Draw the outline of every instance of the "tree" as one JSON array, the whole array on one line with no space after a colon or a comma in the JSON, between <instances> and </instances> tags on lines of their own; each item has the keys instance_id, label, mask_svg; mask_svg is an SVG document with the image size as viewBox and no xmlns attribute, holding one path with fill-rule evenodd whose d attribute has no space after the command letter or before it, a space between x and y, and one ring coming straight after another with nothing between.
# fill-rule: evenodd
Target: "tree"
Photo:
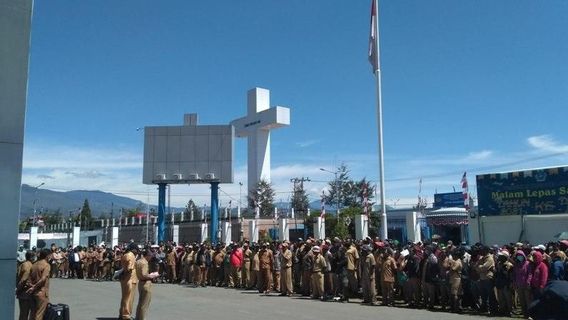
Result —
<instances>
[{"instance_id":1,"label":"tree","mask_svg":"<svg viewBox=\"0 0 568 320\"><path fill-rule=\"evenodd\" d=\"M337 209L339 203L339 208L351 206L355 200L352 196L354 186L349 174L350 172L347 167L343 162L337 169L333 180L329 182L329 188L327 194L324 195L325 202L330 205L335 207Z\"/></svg>"},{"instance_id":2,"label":"tree","mask_svg":"<svg viewBox=\"0 0 568 320\"><path fill-rule=\"evenodd\" d=\"M350 172L345 164L342 164L337 168L336 175L333 180L329 182L329 191L323 196L327 204L336 208L338 203L340 204L340 208L347 207L363 207L363 190L367 187L367 193L368 203L371 204L371 201L374 197L375 186L374 186L365 178L359 181L352 180L349 174Z\"/></svg>"},{"instance_id":3,"label":"tree","mask_svg":"<svg viewBox=\"0 0 568 320\"><path fill-rule=\"evenodd\" d=\"M248 200L249 207L253 209L260 205L260 216L272 216L274 212L274 200L275 192L273 189L271 184L265 180L260 180L254 190L249 193Z\"/></svg>"},{"instance_id":4,"label":"tree","mask_svg":"<svg viewBox=\"0 0 568 320\"><path fill-rule=\"evenodd\" d=\"M194 214L198 213L199 211L196 205L192 199L190 199L187 204L184 210L184 216L188 218L191 216L191 215L192 210Z\"/></svg>"},{"instance_id":5,"label":"tree","mask_svg":"<svg viewBox=\"0 0 568 320\"><path fill-rule=\"evenodd\" d=\"M88 199L85 199L79 215L76 220L80 225L81 229L83 226L87 229L89 228L92 221L92 219L91 208L90 210Z\"/></svg>"},{"instance_id":6,"label":"tree","mask_svg":"<svg viewBox=\"0 0 568 320\"><path fill-rule=\"evenodd\" d=\"M291 205L294 210L296 214L306 214L309 206L309 200L304 187L303 183L305 180L304 178L300 179L296 178L292 180L294 182L293 193L291 200Z\"/></svg>"}]
</instances>

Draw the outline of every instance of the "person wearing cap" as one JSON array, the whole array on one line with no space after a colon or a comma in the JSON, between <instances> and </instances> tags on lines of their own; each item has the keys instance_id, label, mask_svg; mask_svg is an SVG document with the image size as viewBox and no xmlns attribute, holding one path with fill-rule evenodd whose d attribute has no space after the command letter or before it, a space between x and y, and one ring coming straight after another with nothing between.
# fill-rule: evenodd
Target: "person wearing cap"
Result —
<instances>
[{"instance_id":1,"label":"person wearing cap","mask_svg":"<svg viewBox=\"0 0 568 320\"><path fill-rule=\"evenodd\" d=\"M138 283L138 279L135 266L136 262L136 256L139 250L137 244L131 243L127 248L126 253L122 256L121 260L122 274L120 279L121 287L121 298L119 316L120 319L132 319L132 313L135 291L134 289Z\"/></svg>"},{"instance_id":2,"label":"person wearing cap","mask_svg":"<svg viewBox=\"0 0 568 320\"><path fill-rule=\"evenodd\" d=\"M513 265L508 261L510 256L508 251L504 250L500 250L497 254L497 261L495 271L495 286L497 294L497 298L499 307L499 315L504 316L510 317L512 310L512 289L513 269Z\"/></svg>"},{"instance_id":3,"label":"person wearing cap","mask_svg":"<svg viewBox=\"0 0 568 320\"><path fill-rule=\"evenodd\" d=\"M310 296L313 289L311 286L311 275L313 267L314 255L312 249L312 241L308 239L304 246L304 251L302 254L302 277L301 282L302 296L306 296L306 297Z\"/></svg>"},{"instance_id":4,"label":"person wearing cap","mask_svg":"<svg viewBox=\"0 0 568 320\"><path fill-rule=\"evenodd\" d=\"M293 258L292 263L293 261L292 271L294 291L297 292L301 292L302 286L303 265L302 263L304 251L304 243L302 238L299 238L295 246L291 250L293 254Z\"/></svg>"},{"instance_id":5,"label":"person wearing cap","mask_svg":"<svg viewBox=\"0 0 568 320\"><path fill-rule=\"evenodd\" d=\"M396 261L393 256L394 252L390 247L385 249L383 261L381 270L382 272L381 277L382 301L383 306L391 306L394 302L394 286L396 273L397 269L397 265Z\"/></svg>"},{"instance_id":6,"label":"person wearing cap","mask_svg":"<svg viewBox=\"0 0 568 320\"><path fill-rule=\"evenodd\" d=\"M176 254L174 248L170 246L167 247L167 252L165 261L167 269L166 271L167 277L167 281L171 283L172 283L176 282L177 278L176 269Z\"/></svg>"},{"instance_id":7,"label":"person wearing cap","mask_svg":"<svg viewBox=\"0 0 568 320\"><path fill-rule=\"evenodd\" d=\"M260 293L269 294L271 286L271 276L273 260L273 255L272 250L269 249L269 243L263 243L260 250L258 255L259 257L259 287L258 289Z\"/></svg>"},{"instance_id":8,"label":"person wearing cap","mask_svg":"<svg viewBox=\"0 0 568 320\"><path fill-rule=\"evenodd\" d=\"M250 273L252 257L252 252L249 247L249 243L247 240L243 245L243 263L241 271L241 287L244 288L248 288L251 286Z\"/></svg>"},{"instance_id":9,"label":"person wearing cap","mask_svg":"<svg viewBox=\"0 0 568 320\"><path fill-rule=\"evenodd\" d=\"M363 297L363 303L371 304L375 304L376 300L375 281L375 259L370 245L366 244L367 245L362 246L362 257L363 259L361 265L361 281Z\"/></svg>"},{"instance_id":10,"label":"person wearing cap","mask_svg":"<svg viewBox=\"0 0 568 320\"><path fill-rule=\"evenodd\" d=\"M313 254L313 262L311 272L311 279L312 299L323 299L324 289L324 283L323 272L326 267L326 261L324 257L320 254L321 250L319 246L314 246L311 250Z\"/></svg>"},{"instance_id":11,"label":"person wearing cap","mask_svg":"<svg viewBox=\"0 0 568 320\"><path fill-rule=\"evenodd\" d=\"M258 247L255 245L252 251L251 266L251 274L249 285L247 288L248 290L253 289L257 289L260 287L259 284L259 256Z\"/></svg>"},{"instance_id":12,"label":"person wearing cap","mask_svg":"<svg viewBox=\"0 0 568 320\"><path fill-rule=\"evenodd\" d=\"M346 271L348 286L347 285L348 292L345 292L344 297L346 299L355 296L359 289L357 272L358 270L360 257L357 249L351 241L346 241L345 245L347 249L345 254L346 258Z\"/></svg>"},{"instance_id":13,"label":"person wearing cap","mask_svg":"<svg viewBox=\"0 0 568 320\"><path fill-rule=\"evenodd\" d=\"M223 282L224 278L223 265L224 259L226 254L224 249L221 245L217 245L215 250L212 256L212 267L213 273L210 282L212 286L221 286Z\"/></svg>"},{"instance_id":14,"label":"person wearing cap","mask_svg":"<svg viewBox=\"0 0 568 320\"><path fill-rule=\"evenodd\" d=\"M274 246L273 254L272 275L272 289L276 292L281 292L281 270L282 272L281 258L282 246L275 243Z\"/></svg>"},{"instance_id":15,"label":"person wearing cap","mask_svg":"<svg viewBox=\"0 0 568 320\"><path fill-rule=\"evenodd\" d=\"M448 273L448 281L450 292L450 307L452 312L460 312L460 296L462 296L462 284L461 282L463 265L462 262L463 251L458 249L453 250L447 261Z\"/></svg>"},{"instance_id":16,"label":"person wearing cap","mask_svg":"<svg viewBox=\"0 0 568 320\"><path fill-rule=\"evenodd\" d=\"M497 302L494 291L494 280L495 264L493 256L490 251L489 247L483 246L480 251L481 257L476 263L474 267L479 275L479 287L481 299L482 302L480 312L484 313L488 311L494 315L497 311Z\"/></svg>"},{"instance_id":17,"label":"person wearing cap","mask_svg":"<svg viewBox=\"0 0 568 320\"><path fill-rule=\"evenodd\" d=\"M281 296L289 296L293 293L292 278L292 266L293 264L292 259L293 257L292 252L289 248L289 244L286 240L281 247L281 253L280 257L281 261L281 283L280 287L281 291Z\"/></svg>"},{"instance_id":18,"label":"person wearing cap","mask_svg":"<svg viewBox=\"0 0 568 320\"><path fill-rule=\"evenodd\" d=\"M146 314L150 304L151 300L152 284L152 280L159 276L158 272L153 273L149 273L149 263L154 256L154 252L149 248L142 251L142 257L136 261L135 267L137 276L139 281L138 284L139 299L136 311L136 320L143 320L147 319Z\"/></svg>"}]
</instances>

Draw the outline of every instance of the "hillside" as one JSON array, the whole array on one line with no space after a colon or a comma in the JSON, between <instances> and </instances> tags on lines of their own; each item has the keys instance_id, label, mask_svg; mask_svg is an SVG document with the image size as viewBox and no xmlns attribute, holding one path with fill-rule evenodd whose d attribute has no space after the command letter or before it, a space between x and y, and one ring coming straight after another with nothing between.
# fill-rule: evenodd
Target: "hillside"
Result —
<instances>
[{"instance_id":1,"label":"hillside","mask_svg":"<svg viewBox=\"0 0 568 320\"><path fill-rule=\"evenodd\" d=\"M103 214L109 215L114 203L114 213L116 214L120 211L120 207L128 209L140 206L144 208L147 205L137 200L126 197L118 196L110 193L99 191L90 191L80 190L64 192L59 192L46 189L36 189L28 185L22 185L21 200L21 216L25 217L33 215L33 208L34 200L37 199L36 208L38 212L42 207L44 211L54 212L58 210L63 214L68 214L72 211L75 212L82 207L84 200L88 199L93 216L97 217Z\"/></svg>"}]
</instances>

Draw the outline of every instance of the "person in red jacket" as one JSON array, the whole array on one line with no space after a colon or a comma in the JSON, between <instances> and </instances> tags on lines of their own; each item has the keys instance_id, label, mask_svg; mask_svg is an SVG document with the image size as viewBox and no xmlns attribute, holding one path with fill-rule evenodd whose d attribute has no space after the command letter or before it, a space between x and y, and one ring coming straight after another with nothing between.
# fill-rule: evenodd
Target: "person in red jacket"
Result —
<instances>
[{"instance_id":1,"label":"person in red jacket","mask_svg":"<svg viewBox=\"0 0 568 320\"><path fill-rule=\"evenodd\" d=\"M241 271L243 263L243 252L239 245L235 244L230 254L231 273L229 279L229 287L240 287L241 281Z\"/></svg>"},{"instance_id":2,"label":"person in red jacket","mask_svg":"<svg viewBox=\"0 0 568 320\"><path fill-rule=\"evenodd\" d=\"M531 254L531 262L529 268L529 281L531 290L532 300L539 299L542 295L544 288L546 285L548 277L548 269L546 265L543 261L543 255L538 251L533 251Z\"/></svg>"}]
</instances>

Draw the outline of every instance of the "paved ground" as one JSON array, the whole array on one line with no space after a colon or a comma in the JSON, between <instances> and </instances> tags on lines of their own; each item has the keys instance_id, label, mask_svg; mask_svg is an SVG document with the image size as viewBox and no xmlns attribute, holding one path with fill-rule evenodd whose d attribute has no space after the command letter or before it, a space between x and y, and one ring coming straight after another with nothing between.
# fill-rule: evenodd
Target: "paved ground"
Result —
<instances>
[{"instance_id":1,"label":"paved ground","mask_svg":"<svg viewBox=\"0 0 568 320\"><path fill-rule=\"evenodd\" d=\"M316 301L300 297L280 297L276 294L265 296L252 291L243 291L221 288L195 288L177 285L157 284L154 288L149 314L149 319L212 319L281 320L311 320L316 318L330 320L373 319L405 320L410 319L433 319L437 320L464 319L485 319L485 317L399 308L375 306L364 306L357 302L344 303ZM67 303L70 307L72 320L94 319L99 320L109 320L117 318L120 295L120 287L118 282L96 282L80 280L51 279L50 300L55 303Z\"/></svg>"}]
</instances>

